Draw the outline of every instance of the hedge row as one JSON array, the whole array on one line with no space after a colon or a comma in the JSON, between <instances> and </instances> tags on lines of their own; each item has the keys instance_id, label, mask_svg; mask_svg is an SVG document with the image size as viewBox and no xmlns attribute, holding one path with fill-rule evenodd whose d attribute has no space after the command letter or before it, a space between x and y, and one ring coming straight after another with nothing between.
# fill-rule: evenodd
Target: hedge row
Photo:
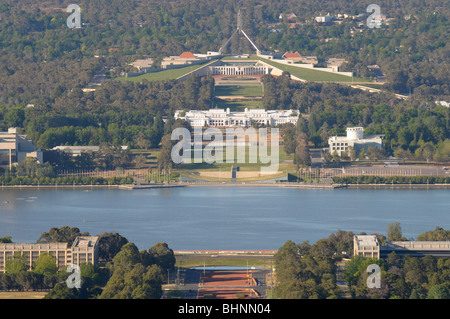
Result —
<instances>
[{"instance_id":1,"label":"hedge row","mask_svg":"<svg viewBox=\"0 0 450 319\"><path fill-rule=\"evenodd\" d=\"M345 184L408 184L450 184L450 176L445 177L425 176L410 176L412 177L400 176L382 177L376 176L352 176L348 177L333 177L334 183Z\"/></svg>"},{"instance_id":2,"label":"hedge row","mask_svg":"<svg viewBox=\"0 0 450 319\"><path fill-rule=\"evenodd\" d=\"M112 177L108 178L98 177L78 177L80 176L72 177L42 177L38 178L26 177L22 177L0 176L0 184L4 186L25 185L114 185L129 184L133 183L133 177Z\"/></svg>"}]
</instances>

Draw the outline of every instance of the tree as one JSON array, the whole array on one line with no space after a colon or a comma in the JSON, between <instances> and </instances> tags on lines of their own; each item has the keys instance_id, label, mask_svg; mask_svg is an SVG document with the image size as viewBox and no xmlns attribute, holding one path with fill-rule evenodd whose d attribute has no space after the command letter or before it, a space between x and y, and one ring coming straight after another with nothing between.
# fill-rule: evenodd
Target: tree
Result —
<instances>
[{"instance_id":1,"label":"tree","mask_svg":"<svg viewBox=\"0 0 450 319\"><path fill-rule=\"evenodd\" d=\"M160 266L165 270L169 269L173 269L176 261L174 253L172 249L171 250L167 244L168 243L158 243L151 247L150 246L149 252L152 256L153 262L154 263Z\"/></svg>"},{"instance_id":2,"label":"tree","mask_svg":"<svg viewBox=\"0 0 450 319\"><path fill-rule=\"evenodd\" d=\"M138 155L134 160L136 167L140 169L141 168L146 164L146 159L144 155Z\"/></svg>"},{"instance_id":3,"label":"tree","mask_svg":"<svg viewBox=\"0 0 450 319\"><path fill-rule=\"evenodd\" d=\"M137 299L160 298L162 294L162 285L164 277L163 270L160 265L156 264L147 265L142 263L142 255L133 243L127 243L122 248L118 254L113 259L112 275L105 287L99 298L102 299ZM169 251L168 247L164 251ZM157 245L164 247L164 245Z\"/></svg>"},{"instance_id":4,"label":"tree","mask_svg":"<svg viewBox=\"0 0 450 319\"><path fill-rule=\"evenodd\" d=\"M301 269L300 256L298 253L298 249L293 241L288 241L281 247L280 247L274 257L275 268L277 269L277 284L275 288L275 293L278 298L297 298L301 297L301 293L298 284L297 276Z\"/></svg>"},{"instance_id":5,"label":"tree","mask_svg":"<svg viewBox=\"0 0 450 319\"><path fill-rule=\"evenodd\" d=\"M8 127L22 127L25 119L25 113L23 109L24 108L14 107L16 108L11 108L5 115L5 120L7 123Z\"/></svg>"},{"instance_id":6,"label":"tree","mask_svg":"<svg viewBox=\"0 0 450 319\"><path fill-rule=\"evenodd\" d=\"M309 150L308 143L307 135L299 132L296 137L297 145L295 149L294 162L297 166L298 167L306 167L311 166L311 158Z\"/></svg>"},{"instance_id":7,"label":"tree","mask_svg":"<svg viewBox=\"0 0 450 319\"><path fill-rule=\"evenodd\" d=\"M98 246L99 252L99 258L104 260L111 261L115 257L118 252L120 252L123 246L128 243L127 239L117 233L104 233L99 236Z\"/></svg>"},{"instance_id":8,"label":"tree","mask_svg":"<svg viewBox=\"0 0 450 319\"><path fill-rule=\"evenodd\" d=\"M450 241L450 230L446 230L440 227L436 227L435 230L426 232L418 235L417 238L418 241Z\"/></svg>"},{"instance_id":9,"label":"tree","mask_svg":"<svg viewBox=\"0 0 450 319\"><path fill-rule=\"evenodd\" d=\"M428 162L433 159L435 148L434 144L431 142L427 142L429 143L426 143L421 146L416 150L415 155L417 158L426 160L428 164Z\"/></svg>"},{"instance_id":10,"label":"tree","mask_svg":"<svg viewBox=\"0 0 450 319\"><path fill-rule=\"evenodd\" d=\"M0 238L0 243L12 243L11 236L5 236L3 237Z\"/></svg>"},{"instance_id":11,"label":"tree","mask_svg":"<svg viewBox=\"0 0 450 319\"><path fill-rule=\"evenodd\" d=\"M131 271L125 274L124 279L124 286L121 292L116 296L121 299L158 299L161 297L162 291L163 274L162 270L159 266L155 265L148 267L146 267L140 263L135 265Z\"/></svg>"},{"instance_id":12,"label":"tree","mask_svg":"<svg viewBox=\"0 0 450 319\"><path fill-rule=\"evenodd\" d=\"M357 158L356 148L352 146L349 146L348 149L349 156L352 161L355 161Z\"/></svg>"},{"instance_id":13,"label":"tree","mask_svg":"<svg viewBox=\"0 0 450 319\"><path fill-rule=\"evenodd\" d=\"M47 252L42 252L37 259L34 264L34 269L33 271L38 274L45 275L49 275L56 274L58 270L58 268L56 264L56 258L49 253Z\"/></svg>"},{"instance_id":14,"label":"tree","mask_svg":"<svg viewBox=\"0 0 450 319\"><path fill-rule=\"evenodd\" d=\"M79 228L75 227L64 226L60 228L55 227L51 228L49 232L44 232L37 241L37 243L44 243L63 242L67 242L70 247L77 236L89 236L89 233L85 232L86 233L81 233Z\"/></svg>"},{"instance_id":15,"label":"tree","mask_svg":"<svg viewBox=\"0 0 450 319\"><path fill-rule=\"evenodd\" d=\"M17 274L22 273L28 271L29 266L28 265L28 259L26 255L21 251L16 251L13 255L12 257L8 258L5 262L5 271L9 274Z\"/></svg>"},{"instance_id":16,"label":"tree","mask_svg":"<svg viewBox=\"0 0 450 319\"><path fill-rule=\"evenodd\" d=\"M385 154L383 149L380 149L374 146L369 146L367 150L367 154L370 160L374 160L377 161L385 158Z\"/></svg>"},{"instance_id":17,"label":"tree","mask_svg":"<svg viewBox=\"0 0 450 319\"><path fill-rule=\"evenodd\" d=\"M162 139L162 144L160 153L159 153L157 161L158 165L158 169L161 171L170 172L173 166L173 162L171 156L172 148L174 144L173 143L171 139L171 135L165 135Z\"/></svg>"},{"instance_id":18,"label":"tree","mask_svg":"<svg viewBox=\"0 0 450 319\"><path fill-rule=\"evenodd\" d=\"M394 156L399 159L401 159L404 164L406 160L413 157L413 156L410 150L405 150L402 148L397 148L394 152Z\"/></svg>"},{"instance_id":19,"label":"tree","mask_svg":"<svg viewBox=\"0 0 450 319\"><path fill-rule=\"evenodd\" d=\"M281 129L281 136L283 139L283 145L284 150L287 154L291 154L295 152L296 146L296 130L295 126L291 123L287 123L289 124L284 124Z\"/></svg>"},{"instance_id":20,"label":"tree","mask_svg":"<svg viewBox=\"0 0 450 319\"><path fill-rule=\"evenodd\" d=\"M428 292L427 299L450 299L450 293L448 289L448 288L443 285L435 285L431 287Z\"/></svg>"},{"instance_id":21,"label":"tree","mask_svg":"<svg viewBox=\"0 0 450 319\"><path fill-rule=\"evenodd\" d=\"M134 144L140 149L149 149L151 146L151 141L147 137L142 131L138 131L140 132L135 136L134 140Z\"/></svg>"},{"instance_id":22,"label":"tree","mask_svg":"<svg viewBox=\"0 0 450 319\"><path fill-rule=\"evenodd\" d=\"M402 241L407 240L403 237L402 236L402 232L400 224L397 222L395 222L388 225L387 234L387 240L390 241Z\"/></svg>"},{"instance_id":23,"label":"tree","mask_svg":"<svg viewBox=\"0 0 450 319\"><path fill-rule=\"evenodd\" d=\"M54 288L48 293L44 296L44 299L81 299L82 295L79 289L71 288L69 288L65 282L64 283L60 283L56 284Z\"/></svg>"},{"instance_id":24,"label":"tree","mask_svg":"<svg viewBox=\"0 0 450 319\"><path fill-rule=\"evenodd\" d=\"M273 109L277 109L279 104L278 98L277 87L275 78L271 75L266 74L262 77L263 89L264 93L262 101L263 105L264 108L267 109L271 110Z\"/></svg>"},{"instance_id":25,"label":"tree","mask_svg":"<svg viewBox=\"0 0 450 319\"><path fill-rule=\"evenodd\" d=\"M133 243L128 243L123 245L121 249L115 256L112 263L114 272L118 270L126 271L130 269L137 263L140 261L140 257L138 249Z\"/></svg>"}]
</instances>

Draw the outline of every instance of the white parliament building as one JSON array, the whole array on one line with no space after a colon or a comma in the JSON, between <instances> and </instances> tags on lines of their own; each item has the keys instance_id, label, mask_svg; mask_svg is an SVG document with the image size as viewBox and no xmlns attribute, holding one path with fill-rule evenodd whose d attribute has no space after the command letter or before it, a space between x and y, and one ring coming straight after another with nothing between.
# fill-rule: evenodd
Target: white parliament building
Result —
<instances>
[{"instance_id":1,"label":"white parliament building","mask_svg":"<svg viewBox=\"0 0 450 319\"><path fill-rule=\"evenodd\" d=\"M264 126L275 126L290 123L296 125L299 116L299 112L295 110L276 110L254 109L248 109L246 108L244 112L231 112L228 107L226 110L222 109L196 110L191 110L187 111L177 110L174 115L174 119L182 119L189 123L193 127L207 127L231 127L235 126L246 127L250 127L253 122Z\"/></svg>"}]
</instances>

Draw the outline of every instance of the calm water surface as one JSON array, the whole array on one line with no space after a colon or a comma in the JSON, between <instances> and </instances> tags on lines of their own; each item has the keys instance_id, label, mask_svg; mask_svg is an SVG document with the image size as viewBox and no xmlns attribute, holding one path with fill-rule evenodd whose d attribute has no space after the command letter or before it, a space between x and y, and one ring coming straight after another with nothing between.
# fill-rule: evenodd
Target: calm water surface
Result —
<instances>
[{"instance_id":1,"label":"calm water surface","mask_svg":"<svg viewBox=\"0 0 450 319\"><path fill-rule=\"evenodd\" d=\"M342 189L336 190L314 189L289 189L257 187L195 187L186 188L135 190L131 191L112 189L85 190L59 189L0 189L0 236L12 236L13 242L34 242L52 227L75 226L92 235L97 235L106 232L118 232L141 249L146 249L158 242L166 242L174 250L214 249L225 250L279 249L288 239L298 243L305 241L312 243L339 230L385 234L389 223L399 222L405 237L412 238L437 226L450 229L450 191L445 189L416 190L402 189Z\"/></svg>"}]
</instances>

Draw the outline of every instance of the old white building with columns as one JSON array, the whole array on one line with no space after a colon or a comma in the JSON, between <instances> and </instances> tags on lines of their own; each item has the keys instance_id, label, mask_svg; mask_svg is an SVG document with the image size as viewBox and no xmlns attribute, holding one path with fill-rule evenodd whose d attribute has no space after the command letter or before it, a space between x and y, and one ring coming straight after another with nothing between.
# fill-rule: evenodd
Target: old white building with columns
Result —
<instances>
[{"instance_id":1,"label":"old white building with columns","mask_svg":"<svg viewBox=\"0 0 450 319\"><path fill-rule=\"evenodd\" d=\"M182 119L186 121L193 127L205 126L212 127L231 127L235 126L246 127L250 127L254 123L264 126L275 126L290 123L296 125L299 116L299 112L295 110L276 110L254 109L248 109L246 108L244 112L231 112L229 108L225 109L191 110L187 111L177 110L174 115L174 119Z\"/></svg>"}]
</instances>

